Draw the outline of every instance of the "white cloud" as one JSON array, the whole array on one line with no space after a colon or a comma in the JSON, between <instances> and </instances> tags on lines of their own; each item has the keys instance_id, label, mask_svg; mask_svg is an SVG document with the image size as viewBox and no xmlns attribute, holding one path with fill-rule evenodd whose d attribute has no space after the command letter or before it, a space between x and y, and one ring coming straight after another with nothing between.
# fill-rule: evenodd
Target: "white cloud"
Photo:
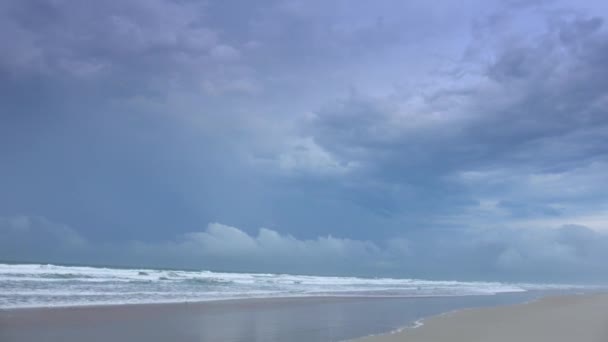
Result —
<instances>
[{"instance_id":1,"label":"white cloud","mask_svg":"<svg viewBox=\"0 0 608 342\"><path fill-rule=\"evenodd\" d=\"M184 258L199 264L204 264L208 267L230 268L232 270L253 270L271 272L319 272L328 273L335 272L342 273L346 270L356 268L369 268L371 264L378 262L378 257L382 252L380 248L372 242L337 238L330 236L320 237L308 240L300 240L290 235L283 235L271 229L261 228L256 235L250 235L237 228L219 223L210 223L205 231L185 234L173 241L157 244L148 244L139 242L134 245L136 253L142 256L153 255L163 255L168 258Z\"/></svg>"},{"instance_id":2,"label":"white cloud","mask_svg":"<svg viewBox=\"0 0 608 342\"><path fill-rule=\"evenodd\" d=\"M608 267L603 261L608 255L608 235L580 226L565 226L549 229L475 229L455 231L440 231L420 232L415 235L388 239L381 243L323 236L312 239L301 239L262 227L254 236L237 228L213 222L205 231L185 234L172 241L161 243L136 243L132 247L141 260L158 260L184 263L190 266L224 270L301 273L390 275L394 276L475 279L513 279L534 280L551 279L557 281L585 279L601 279L604 275L595 273Z\"/></svg>"},{"instance_id":3,"label":"white cloud","mask_svg":"<svg viewBox=\"0 0 608 342\"><path fill-rule=\"evenodd\" d=\"M191 267L217 270L286 273L302 273L336 275L362 275L431 278L445 279L450 278L490 280L502 279L540 281L606 280L608 251L608 235L582 226L566 226L550 229L496 229L420 232L378 242L323 236L310 239L301 239L266 228L260 228L256 234L250 234L238 228L218 223L210 223L205 230L183 234L171 240L152 242L134 241L129 243L119 242L108 244L94 243L86 240L70 227L38 217L20 216L0 219L0 259L20 261L96 263L165 267Z\"/></svg>"},{"instance_id":4,"label":"white cloud","mask_svg":"<svg viewBox=\"0 0 608 342\"><path fill-rule=\"evenodd\" d=\"M175 247L179 249L185 248L191 252L197 254L210 255L222 257L226 256L230 257L235 256L250 255L257 252L258 244L256 240L237 228L216 223L211 223L205 232L197 232L185 234L182 238L183 241L177 243Z\"/></svg>"}]
</instances>

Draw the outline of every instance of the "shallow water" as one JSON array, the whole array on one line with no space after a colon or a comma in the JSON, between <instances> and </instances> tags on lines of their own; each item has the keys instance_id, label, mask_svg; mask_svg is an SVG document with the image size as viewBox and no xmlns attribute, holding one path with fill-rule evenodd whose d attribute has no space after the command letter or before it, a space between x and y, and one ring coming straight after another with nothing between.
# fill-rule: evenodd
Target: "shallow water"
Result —
<instances>
[{"instance_id":1,"label":"shallow water","mask_svg":"<svg viewBox=\"0 0 608 342\"><path fill-rule=\"evenodd\" d=\"M524 302L539 297L547 293L532 291L519 293L477 296L412 298L298 298L233 300L191 304L124 305L116 306L0 310L0 341L7 342L34 341L139 341L154 342L166 341L179 342L202 341L291 341L295 342L328 341L338 341L387 332L412 324L418 319L462 308L490 306Z\"/></svg>"}]
</instances>

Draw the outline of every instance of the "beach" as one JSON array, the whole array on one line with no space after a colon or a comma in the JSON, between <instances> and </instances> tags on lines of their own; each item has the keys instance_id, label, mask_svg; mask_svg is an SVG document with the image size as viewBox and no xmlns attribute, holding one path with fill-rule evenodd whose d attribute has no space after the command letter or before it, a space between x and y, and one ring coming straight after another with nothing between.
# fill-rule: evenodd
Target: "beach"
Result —
<instances>
[{"instance_id":1,"label":"beach","mask_svg":"<svg viewBox=\"0 0 608 342\"><path fill-rule=\"evenodd\" d=\"M480 308L496 308L497 315L506 310L506 316L510 316L509 310L537 310L536 300L548 297L556 298L537 302L549 306L549 312L557 312L550 303L563 301L564 316L589 314L596 318L603 316L585 307L585 298L591 298L590 303L603 303L604 297L571 296L577 293L591 293L595 288L586 286L544 284L519 284L492 282L468 282L413 279L338 277L278 274L231 273L209 271L123 268L33 264L0 264L0 342L72 341L103 342L109 341L182 342L208 341L229 342L268 341L310 342L343 341L369 336L390 341L416 338L420 334L454 334L444 327L434 328L435 320L453 316L448 312L461 312L466 316ZM455 328L466 327L466 332L475 332L474 327L491 327L510 321L499 316L492 318L483 311L482 318L470 318L471 322L457 322ZM540 314L537 319L533 314L517 313L516 317L530 317L531 324L546 317L559 321L562 317ZM427 323L419 329L409 329L425 319ZM506 330L521 331L515 324ZM441 341L437 336L431 335L430 341ZM386 334L403 330L403 334ZM519 306L515 305L529 302L533 304ZM481 340L490 342L485 334ZM423 335L419 341L429 340ZM586 318L585 323L594 322Z\"/></svg>"},{"instance_id":2,"label":"beach","mask_svg":"<svg viewBox=\"0 0 608 342\"><path fill-rule=\"evenodd\" d=\"M93 342L122 341L163 342L167 341L178 342L208 341L215 342L275 341L308 342L343 341L364 336L381 334L410 324L422 318L471 307L487 307L520 303L536 298L543 294L527 292L498 295L403 298L342 297L266 298L260 299L227 300L192 303L141 304L10 309L0 311L0 342L76 342L82 341Z\"/></svg>"},{"instance_id":3,"label":"beach","mask_svg":"<svg viewBox=\"0 0 608 342\"><path fill-rule=\"evenodd\" d=\"M567 295L536 300L543 294L524 293L481 296L411 298L352 298L344 297L288 298L232 300L190 303L91 306L0 310L0 342L74 341L141 341L150 342L170 341L174 342L215 341L239 342L252 341L336 341L355 340L361 342L413 341L454 342L551 341L604 342L608 340L608 295ZM421 321L425 322L421 327L411 328Z\"/></svg>"},{"instance_id":4,"label":"beach","mask_svg":"<svg viewBox=\"0 0 608 342\"><path fill-rule=\"evenodd\" d=\"M608 294L593 294L591 295L574 295L543 298L534 302L509 306L463 310L449 313L423 320L420 327L413 329L406 329L393 333L357 339L357 342L490 342L512 342L516 341L551 342L608 342Z\"/></svg>"}]
</instances>

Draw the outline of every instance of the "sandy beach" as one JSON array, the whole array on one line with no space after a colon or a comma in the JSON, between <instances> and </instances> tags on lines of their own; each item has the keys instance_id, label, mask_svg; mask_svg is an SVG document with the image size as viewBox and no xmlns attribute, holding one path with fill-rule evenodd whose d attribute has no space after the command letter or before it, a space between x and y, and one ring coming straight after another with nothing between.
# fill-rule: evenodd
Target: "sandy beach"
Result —
<instances>
[{"instance_id":1,"label":"sandy beach","mask_svg":"<svg viewBox=\"0 0 608 342\"><path fill-rule=\"evenodd\" d=\"M364 336L381 334L422 318L471 307L491 307L526 302L543 294L530 292L484 296L470 296L410 298L329 297L245 299L193 303L118 305L0 310L0 342L74 342L78 341L97 342L117 341L176 342L227 342L272 341L309 342L342 341Z\"/></svg>"},{"instance_id":2,"label":"sandy beach","mask_svg":"<svg viewBox=\"0 0 608 342\"><path fill-rule=\"evenodd\" d=\"M424 320L422 326L414 329L406 329L400 332L389 334L358 339L357 342L489 342L510 342L519 341L542 342L608 342L608 294L594 294L592 295L575 295L544 298L538 301L517 305L463 310L441 315Z\"/></svg>"},{"instance_id":3,"label":"sandy beach","mask_svg":"<svg viewBox=\"0 0 608 342\"><path fill-rule=\"evenodd\" d=\"M94 306L0 310L0 341L5 342L74 342L78 341L99 342L109 341L184 342L207 341L218 342L276 341L305 342L346 341L369 342L517 342L608 342L608 294L568 295L521 293L486 296L439 297L421 298L351 298L343 297L288 298L233 300L193 303ZM421 327L404 329L396 333L385 333L410 323L423 321Z\"/></svg>"}]
</instances>

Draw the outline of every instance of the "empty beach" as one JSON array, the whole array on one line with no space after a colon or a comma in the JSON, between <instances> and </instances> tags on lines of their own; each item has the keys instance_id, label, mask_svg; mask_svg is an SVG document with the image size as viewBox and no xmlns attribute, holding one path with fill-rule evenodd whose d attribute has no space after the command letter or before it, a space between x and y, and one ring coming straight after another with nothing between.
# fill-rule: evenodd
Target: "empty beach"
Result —
<instances>
[{"instance_id":1,"label":"empty beach","mask_svg":"<svg viewBox=\"0 0 608 342\"><path fill-rule=\"evenodd\" d=\"M595 294L591 295L573 295L544 298L530 303L498 307L465 310L448 313L424 320L422 326L414 329L405 329L400 332L357 339L358 342L493 342L531 341L536 342L603 342L608 341L608 294Z\"/></svg>"},{"instance_id":2,"label":"empty beach","mask_svg":"<svg viewBox=\"0 0 608 342\"><path fill-rule=\"evenodd\" d=\"M409 325L422 318L472 307L488 307L520 303L536 298L541 294L527 292L521 293L475 296L389 298L333 297L270 298L216 301L193 303L121 305L88 306L16 309L0 310L0 342L74 342L78 341L99 342L111 341L174 342L227 342L270 341L311 342L342 341L365 336L381 334Z\"/></svg>"}]
</instances>

